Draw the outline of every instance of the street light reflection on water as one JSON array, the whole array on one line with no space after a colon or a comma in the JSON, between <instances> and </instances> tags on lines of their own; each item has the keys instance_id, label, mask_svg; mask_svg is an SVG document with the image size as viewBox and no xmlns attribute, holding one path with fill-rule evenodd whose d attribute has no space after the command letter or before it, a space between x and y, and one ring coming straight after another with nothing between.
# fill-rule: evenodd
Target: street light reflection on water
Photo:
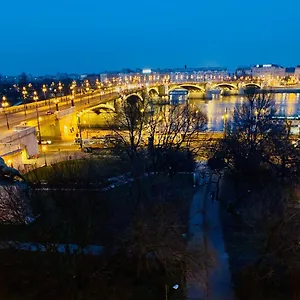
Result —
<instances>
[{"instance_id":1,"label":"street light reflection on water","mask_svg":"<svg viewBox=\"0 0 300 300\"><path fill-rule=\"evenodd\" d=\"M224 117L226 114L226 120L230 121L233 115L235 107L242 105L248 99L244 96L215 96L212 100L194 99L189 100L189 103L194 106L198 110L203 112L207 117L208 123L206 128L210 131L222 132L224 129ZM270 99L274 99L277 111L276 113L281 116L291 116L300 115L300 94L273 94ZM112 121L113 117L113 113L103 113L97 114L91 110L85 112L82 116L82 123L89 125L95 124L106 125ZM155 109L156 113L159 114L160 109Z\"/></svg>"},{"instance_id":2,"label":"street light reflection on water","mask_svg":"<svg viewBox=\"0 0 300 300\"><path fill-rule=\"evenodd\" d=\"M211 131L224 131L224 115L226 114L228 120L232 119L235 107L243 104L248 98L241 96L230 96L226 97L220 96L213 99L214 100L210 100L194 99L189 101L201 110L206 114L208 121L207 128ZM273 94L271 99L274 99L276 108L276 114L283 116L293 116L300 115L300 94Z\"/></svg>"}]
</instances>

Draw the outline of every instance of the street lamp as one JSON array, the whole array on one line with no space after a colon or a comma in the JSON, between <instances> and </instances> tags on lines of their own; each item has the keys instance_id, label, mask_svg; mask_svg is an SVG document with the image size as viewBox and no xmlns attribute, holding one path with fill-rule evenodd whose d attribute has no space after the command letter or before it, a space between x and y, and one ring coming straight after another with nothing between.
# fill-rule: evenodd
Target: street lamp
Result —
<instances>
[{"instance_id":1,"label":"street lamp","mask_svg":"<svg viewBox=\"0 0 300 300\"><path fill-rule=\"evenodd\" d=\"M48 146L44 145L43 144L42 149L44 156L45 166L47 166L46 153L47 147Z\"/></svg>"},{"instance_id":2,"label":"street lamp","mask_svg":"<svg viewBox=\"0 0 300 300\"><path fill-rule=\"evenodd\" d=\"M25 85L22 90L23 99L24 105L24 117L26 122L26 108L27 110L26 104L26 100L28 92L27 91Z\"/></svg>"},{"instance_id":3,"label":"street lamp","mask_svg":"<svg viewBox=\"0 0 300 300\"><path fill-rule=\"evenodd\" d=\"M79 133L80 143L80 147L82 150L82 136L81 127L81 123L80 114L77 114L77 125Z\"/></svg>"},{"instance_id":4,"label":"street lamp","mask_svg":"<svg viewBox=\"0 0 300 300\"><path fill-rule=\"evenodd\" d=\"M61 82L58 83L58 87L60 94L61 100L62 102L62 92L61 92L63 88Z\"/></svg>"},{"instance_id":5,"label":"street lamp","mask_svg":"<svg viewBox=\"0 0 300 300\"><path fill-rule=\"evenodd\" d=\"M34 100L36 104L36 113L37 121L39 136L39 144L41 144L41 138L40 123L38 108L38 99L39 99L36 91L34 91L33 101Z\"/></svg>"},{"instance_id":6,"label":"street lamp","mask_svg":"<svg viewBox=\"0 0 300 300\"><path fill-rule=\"evenodd\" d=\"M42 90L44 94L45 106L47 104L46 101L46 96L47 88L45 84L43 84Z\"/></svg>"},{"instance_id":7,"label":"street lamp","mask_svg":"<svg viewBox=\"0 0 300 300\"><path fill-rule=\"evenodd\" d=\"M71 106L74 106L75 92L76 85L76 81L73 81L70 87L71 93Z\"/></svg>"},{"instance_id":8,"label":"street lamp","mask_svg":"<svg viewBox=\"0 0 300 300\"><path fill-rule=\"evenodd\" d=\"M7 129L9 130L10 128L8 120L8 117L6 109L9 105L9 104L5 96L3 96L2 99L2 105L3 109L6 119Z\"/></svg>"},{"instance_id":9,"label":"street lamp","mask_svg":"<svg viewBox=\"0 0 300 300\"><path fill-rule=\"evenodd\" d=\"M59 111L58 102L57 95L57 91L55 88L54 91L53 90L55 97L55 98L54 102L56 106L56 111Z\"/></svg>"},{"instance_id":10,"label":"street lamp","mask_svg":"<svg viewBox=\"0 0 300 300\"><path fill-rule=\"evenodd\" d=\"M90 85L88 80L85 81L85 85L86 87L85 88L88 95L88 105L89 103L89 94L88 94L90 89Z\"/></svg>"}]
</instances>

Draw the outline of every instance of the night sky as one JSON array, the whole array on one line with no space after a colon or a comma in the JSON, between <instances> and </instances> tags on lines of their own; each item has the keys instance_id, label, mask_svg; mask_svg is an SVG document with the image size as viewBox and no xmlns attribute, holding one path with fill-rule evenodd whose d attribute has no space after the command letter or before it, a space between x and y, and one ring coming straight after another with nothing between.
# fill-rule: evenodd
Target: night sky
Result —
<instances>
[{"instance_id":1,"label":"night sky","mask_svg":"<svg viewBox=\"0 0 300 300\"><path fill-rule=\"evenodd\" d=\"M188 0L184 1L156 0L149 1L141 0L122 1L118 0L54 0L50 1L34 0L1 0L0 9L1 42L0 53L0 73L10 75L18 74L23 71L36 75L49 74L60 72L77 73L100 72L106 70L116 70L124 68L154 68L177 67L224 66L232 70L241 65L249 65L259 63L276 63L286 66L300 65L300 24L298 14L300 7L300 1L256 0L249 1L237 0L228 1L220 0Z\"/></svg>"}]
</instances>

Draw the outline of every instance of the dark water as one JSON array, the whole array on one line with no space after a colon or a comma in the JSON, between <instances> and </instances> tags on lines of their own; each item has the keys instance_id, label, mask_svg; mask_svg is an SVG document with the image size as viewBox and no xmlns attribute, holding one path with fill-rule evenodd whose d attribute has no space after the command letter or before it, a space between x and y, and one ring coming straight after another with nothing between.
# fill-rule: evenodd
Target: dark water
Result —
<instances>
[{"instance_id":1,"label":"dark water","mask_svg":"<svg viewBox=\"0 0 300 300\"><path fill-rule=\"evenodd\" d=\"M203 112L207 115L208 119L208 129L214 131L222 131L224 126L224 116L226 109L229 119L233 114L233 112L236 105L241 104L248 99L244 97L240 96L230 96L228 97L218 96L211 100L206 100L196 99L190 100L190 103L202 109ZM277 114L281 116L294 116L300 114L300 94L274 94L274 98L277 111Z\"/></svg>"}]
</instances>

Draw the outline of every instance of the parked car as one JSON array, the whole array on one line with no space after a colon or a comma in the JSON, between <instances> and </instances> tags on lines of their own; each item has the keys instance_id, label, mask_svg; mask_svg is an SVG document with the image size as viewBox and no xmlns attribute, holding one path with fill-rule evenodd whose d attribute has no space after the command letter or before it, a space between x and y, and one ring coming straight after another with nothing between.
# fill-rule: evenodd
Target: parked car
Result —
<instances>
[{"instance_id":1,"label":"parked car","mask_svg":"<svg viewBox=\"0 0 300 300\"><path fill-rule=\"evenodd\" d=\"M50 140L41 140L40 144L43 145L48 145L52 144L52 141ZM39 141L38 142L39 144Z\"/></svg>"},{"instance_id":2,"label":"parked car","mask_svg":"<svg viewBox=\"0 0 300 300\"><path fill-rule=\"evenodd\" d=\"M48 110L46 114L49 115L53 114L55 112Z\"/></svg>"}]
</instances>

